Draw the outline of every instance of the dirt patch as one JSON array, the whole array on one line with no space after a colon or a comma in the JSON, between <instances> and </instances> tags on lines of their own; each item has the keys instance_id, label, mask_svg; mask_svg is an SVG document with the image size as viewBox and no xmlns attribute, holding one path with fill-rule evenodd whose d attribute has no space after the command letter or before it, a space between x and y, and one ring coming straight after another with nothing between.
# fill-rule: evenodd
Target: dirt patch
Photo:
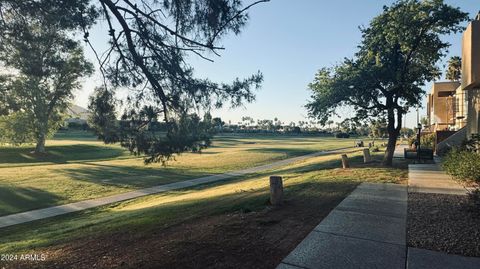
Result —
<instances>
[{"instance_id":1,"label":"dirt patch","mask_svg":"<svg viewBox=\"0 0 480 269\"><path fill-rule=\"evenodd\" d=\"M345 192L340 192L316 199L289 200L280 208L273 208L269 207L259 212L225 214L194 219L172 227L138 230L132 230L77 240L58 246L35 250L48 256L47 261L27 264L9 264L16 268L32 267L37 268L188 268L275 268L281 261L347 194L349 187ZM354 188L352 184L350 191Z\"/></svg>"},{"instance_id":2,"label":"dirt patch","mask_svg":"<svg viewBox=\"0 0 480 269\"><path fill-rule=\"evenodd\" d=\"M452 254L480 257L480 211L472 207L471 203L466 196L437 194L409 193L408 208L408 246L446 252Z\"/></svg>"}]
</instances>

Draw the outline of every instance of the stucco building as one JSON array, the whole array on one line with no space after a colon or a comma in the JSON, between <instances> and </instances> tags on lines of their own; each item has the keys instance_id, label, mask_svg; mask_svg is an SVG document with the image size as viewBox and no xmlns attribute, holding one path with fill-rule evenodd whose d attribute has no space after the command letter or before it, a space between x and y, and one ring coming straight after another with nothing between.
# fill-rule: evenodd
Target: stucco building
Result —
<instances>
[{"instance_id":1,"label":"stucco building","mask_svg":"<svg viewBox=\"0 0 480 269\"><path fill-rule=\"evenodd\" d=\"M462 79L461 84L462 90L466 93L467 103L467 115L466 122L467 136L480 133L480 12L476 19L469 23L469 24L463 35L462 46Z\"/></svg>"},{"instance_id":2,"label":"stucco building","mask_svg":"<svg viewBox=\"0 0 480 269\"><path fill-rule=\"evenodd\" d=\"M455 129L456 125L456 92L460 85L460 82L450 81L452 82L438 82L434 83L430 92L427 97L427 112L428 124L431 131L444 130L450 130Z\"/></svg>"},{"instance_id":3,"label":"stucco building","mask_svg":"<svg viewBox=\"0 0 480 269\"><path fill-rule=\"evenodd\" d=\"M473 134L480 134L480 12L475 19L470 22L463 34L462 41L462 68L461 81L435 82L427 99L427 111L428 125L427 131L436 132L438 137L439 132L447 133L452 135L438 144L436 149L458 145ZM452 131L457 131L457 133L451 132Z\"/></svg>"}]
</instances>

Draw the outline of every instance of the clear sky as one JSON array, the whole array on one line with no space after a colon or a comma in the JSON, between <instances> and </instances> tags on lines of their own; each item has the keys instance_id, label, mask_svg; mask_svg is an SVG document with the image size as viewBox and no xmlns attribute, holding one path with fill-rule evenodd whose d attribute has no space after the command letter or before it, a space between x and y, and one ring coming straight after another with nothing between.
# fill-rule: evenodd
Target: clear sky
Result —
<instances>
[{"instance_id":1,"label":"clear sky","mask_svg":"<svg viewBox=\"0 0 480 269\"><path fill-rule=\"evenodd\" d=\"M293 121L306 120L307 113L304 107L310 95L307 86L313 79L314 75L319 68L336 64L346 57L352 57L361 38L358 26L367 25L371 19L382 11L383 5L390 5L393 1L367 0L270 0L272 1L253 7L250 11L250 21L239 36L229 35L220 42L227 49L221 53L221 57L211 56L216 61L212 63L194 57L190 59L199 77L207 77L214 81L229 82L237 77L241 78L246 77L260 70L264 76L264 83L259 91L255 102L232 110L227 108L213 111L213 116L219 116L226 121L239 122L242 116L249 116L255 119L271 119L277 117L286 123ZM77 93L75 100L77 104L86 107L89 96L95 86L101 84L98 75L86 80L82 90ZM445 2L459 7L473 18L480 9L480 4L476 1L466 0L458 1L449 0ZM461 34L444 37L452 44L449 55L461 55ZM104 47L105 39L101 37L107 31L98 26L91 32L92 42L97 46ZM413 108L406 118L408 128L416 125L416 113ZM93 54L86 48L86 55L94 62ZM426 84L427 92L432 83ZM426 113L421 109L421 115Z\"/></svg>"}]
</instances>

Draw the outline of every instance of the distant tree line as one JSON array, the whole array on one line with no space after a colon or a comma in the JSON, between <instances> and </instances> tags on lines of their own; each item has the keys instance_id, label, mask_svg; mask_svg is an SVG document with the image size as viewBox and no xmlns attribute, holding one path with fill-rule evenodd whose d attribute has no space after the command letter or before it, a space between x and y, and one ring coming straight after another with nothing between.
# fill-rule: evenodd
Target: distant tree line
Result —
<instances>
[{"instance_id":1,"label":"distant tree line","mask_svg":"<svg viewBox=\"0 0 480 269\"><path fill-rule=\"evenodd\" d=\"M334 136L340 138L347 138L351 136L365 136L382 139L388 137L387 127L387 123L385 119L373 120L367 123L357 123L347 120L339 122L329 122L327 126L321 126L316 122L311 120L286 123L276 118L272 120L268 119L255 119L249 116L241 117L241 121L234 123L231 121L226 122L219 117L213 117L211 125L216 133L222 133L275 134L290 134L317 135ZM413 130L409 128L403 128L401 135L405 137L409 137L413 134Z\"/></svg>"}]
</instances>

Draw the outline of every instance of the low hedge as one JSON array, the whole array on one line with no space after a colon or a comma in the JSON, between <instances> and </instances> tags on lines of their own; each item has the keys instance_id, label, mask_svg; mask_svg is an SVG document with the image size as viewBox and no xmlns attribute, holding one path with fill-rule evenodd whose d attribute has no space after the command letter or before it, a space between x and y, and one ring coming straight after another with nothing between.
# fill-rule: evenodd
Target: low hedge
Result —
<instances>
[{"instance_id":1,"label":"low hedge","mask_svg":"<svg viewBox=\"0 0 480 269\"><path fill-rule=\"evenodd\" d=\"M446 172L457 180L466 183L475 183L480 184L480 154L471 151L455 149L453 149L444 157L443 167Z\"/></svg>"}]
</instances>

